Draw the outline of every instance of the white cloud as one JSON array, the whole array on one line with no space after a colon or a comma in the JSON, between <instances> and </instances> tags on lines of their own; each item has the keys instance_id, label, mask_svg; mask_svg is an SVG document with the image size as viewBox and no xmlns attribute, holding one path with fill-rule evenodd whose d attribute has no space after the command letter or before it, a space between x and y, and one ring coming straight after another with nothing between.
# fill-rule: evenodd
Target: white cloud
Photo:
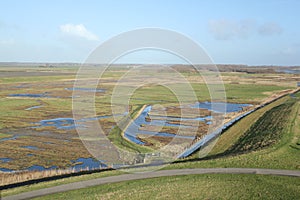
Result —
<instances>
[{"instance_id":1,"label":"white cloud","mask_svg":"<svg viewBox=\"0 0 300 200\"><path fill-rule=\"evenodd\" d=\"M269 22L265 23L259 27L258 32L261 35L266 36L273 35L277 35L281 34L283 30L277 23L272 22Z\"/></svg>"},{"instance_id":2,"label":"white cloud","mask_svg":"<svg viewBox=\"0 0 300 200\"><path fill-rule=\"evenodd\" d=\"M65 25L61 25L60 28L61 32L65 35L74 36L86 39L86 40L95 41L99 41L99 40L98 36L91 32L87 30L83 24L76 24L78 25L72 24L63 24Z\"/></svg>"},{"instance_id":3,"label":"white cloud","mask_svg":"<svg viewBox=\"0 0 300 200\"><path fill-rule=\"evenodd\" d=\"M215 39L220 40L244 39L246 39L254 34L258 34L262 36L267 36L278 35L282 33L283 31L279 24L272 22L266 22L261 25L257 25L257 24L254 20L248 19L239 21L223 19L219 19L221 20L210 20L208 24L209 31Z\"/></svg>"},{"instance_id":4,"label":"white cloud","mask_svg":"<svg viewBox=\"0 0 300 200\"><path fill-rule=\"evenodd\" d=\"M252 20L233 21L231 20L222 19L220 20L213 20L209 21L209 29L210 33L214 36L215 39L220 40L228 40L236 38L240 38L245 39L249 37L254 30L255 26L255 22Z\"/></svg>"}]
</instances>

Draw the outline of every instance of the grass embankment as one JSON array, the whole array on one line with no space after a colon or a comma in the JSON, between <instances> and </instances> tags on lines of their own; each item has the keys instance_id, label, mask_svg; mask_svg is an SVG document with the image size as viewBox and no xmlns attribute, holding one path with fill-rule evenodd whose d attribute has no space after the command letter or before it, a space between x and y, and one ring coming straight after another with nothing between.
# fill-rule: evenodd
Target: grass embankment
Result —
<instances>
[{"instance_id":1,"label":"grass embankment","mask_svg":"<svg viewBox=\"0 0 300 200\"><path fill-rule=\"evenodd\" d=\"M300 195L299 189L300 184L297 178L293 177L277 177L262 175L219 175L198 175L176 176L123 182L98 186L51 195L37 198L35 199L82 199L83 196L86 199L128 199L132 200L149 199L240 199L298 199Z\"/></svg>"},{"instance_id":2,"label":"grass embankment","mask_svg":"<svg viewBox=\"0 0 300 200\"><path fill-rule=\"evenodd\" d=\"M214 155L222 153L225 151L238 141L239 138L246 133L247 130L261 117L269 110L270 110L275 107L280 105L288 100L289 97L284 97L252 113L246 117L242 119L229 129L222 134L218 139L217 142L212 150L209 155Z\"/></svg>"},{"instance_id":3,"label":"grass embankment","mask_svg":"<svg viewBox=\"0 0 300 200\"><path fill-rule=\"evenodd\" d=\"M123 135L122 131L124 131L129 123L131 123L132 119L135 119L136 116L139 115L141 109L143 109L143 105L139 105L130 115L131 116L127 116L120 120L119 125L114 127L109 134L108 137L112 143L118 147L127 151L141 153L151 152L151 149L134 143L129 141L123 137Z\"/></svg>"},{"instance_id":4,"label":"grass embankment","mask_svg":"<svg viewBox=\"0 0 300 200\"><path fill-rule=\"evenodd\" d=\"M285 132L286 126L293 108L294 108L295 101L288 100L284 103L277 106L266 112L259 120L255 122L237 142L227 150L223 154L238 154L262 149L275 144L282 138Z\"/></svg>"},{"instance_id":5,"label":"grass embankment","mask_svg":"<svg viewBox=\"0 0 300 200\"><path fill-rule=\"evenodd\" d=\"M258 110L262 113L255 112L240 121L224 133L217 142L214 149L207 158L202 159L192 158L184 160L182 162L171 165L166 168L190 168L203 167L207 168L212 167L243 167L262 168L285 169L300 169L299 153L300 153L299 143L300 133L300 112L299 92L297 93L298 98L285 97L271 104L264 110ZM256 120L255 115L261 116Z\"/></svg>"}]
</instances>

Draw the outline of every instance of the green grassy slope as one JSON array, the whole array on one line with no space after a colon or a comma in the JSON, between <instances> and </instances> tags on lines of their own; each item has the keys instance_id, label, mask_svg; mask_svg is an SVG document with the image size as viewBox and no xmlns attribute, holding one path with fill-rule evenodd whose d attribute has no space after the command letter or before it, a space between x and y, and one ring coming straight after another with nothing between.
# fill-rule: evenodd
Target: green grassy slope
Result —
<instances>
[{"instance_id":1,"label":"green grassy slope","mask_svg":"<svg viewBox=\"0 0 300 200\"><path fill-rule=\"evenodd\" d=\"M253 118L251 115L245 118L235 125L222 135L215 148L218 150L213 150L209 157L202 160L194 157L189 159L184 160L178 163L168 166L167 169L174 168L219 167L244 167L263 168L286 169L300 169L300 162L299 158L300 152L299 142L300 134L300 106L299 97L297 98L286 97L278 104L268 111L262 114L260 118L252 123L247 118ZM231 137L228 133L233 133L232 129L235 129L235 137ZM243 122L246 122L244 129L240 129L243 127ZM218 147L219 144L222 148Z\"/></svg>"},{"instance_id":2,"label":"green grassy slope","mask_svg":"<svg viewBox=\"0 0 300 200\"><path fill-rule=\"evenodd\" d=\"M237 200L246 199L299 199L300 195L300 183L297 178L291 177L278 177L258 175L219 175L197 175L177 176L130 181L123 182L98 186L56 194L38 198L44 200L49 199L82 199L83 196L86 199L124 199L132 200L151 199L239 199Z\"/></svg>"}]
</instances>

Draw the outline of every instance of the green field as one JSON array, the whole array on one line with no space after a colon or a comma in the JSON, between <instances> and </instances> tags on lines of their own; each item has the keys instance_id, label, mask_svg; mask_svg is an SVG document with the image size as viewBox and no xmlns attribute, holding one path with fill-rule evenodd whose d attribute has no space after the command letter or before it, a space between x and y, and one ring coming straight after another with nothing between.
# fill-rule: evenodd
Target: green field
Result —
<instances>
[{"instance_id":1,"label":"green field","mask_svg":"<svg viewBox=\"0 0 300 200\"><path fill-rule=\"evenodd\" d=\"M290 177L276 177L264 175L189 175L187 176L178 176L140 180L110 184L56 194L38 198L34 198L44 200L49 199L82 199L83 196L86 199L126 199L130 200L149 199L232 199L240 200L243 199L298 199L300 196L300 184L298 178Z\"/></svg>"}]
</instances>

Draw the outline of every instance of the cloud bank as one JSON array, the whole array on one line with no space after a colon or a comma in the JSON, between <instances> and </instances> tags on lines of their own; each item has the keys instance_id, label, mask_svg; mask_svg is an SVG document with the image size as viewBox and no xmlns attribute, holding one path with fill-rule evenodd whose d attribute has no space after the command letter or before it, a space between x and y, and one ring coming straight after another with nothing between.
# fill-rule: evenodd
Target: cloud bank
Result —
<instances>
[{"instance_id":1,"label":"cloud bank","mask_svg":"<svg viewBox=\"0 0 300 200\"><path fill-rule=\"evenodd\" d=\"M228 40L236 38L248 38L249 36L253 31L255 26L255 22L252 20L234 21L223 19L219 20L213 20L209 21L209 30L212 35L218 40Z\"/></svg>"},{"instance_id":2,"label":"cloud bank","mask_svg":"<svg viewBox=\"0 0 300 200\"><path fill-rule=\"evenodd\" d=\"M260 35L266 36L273 35L278 35L282 33L283 31L283 30L278 24L271 22L267 22L269 23L265 23L259 27L258 31Z\"/></svg>"},{"instance_id":3,"label":"cloud bank","mask_svg":"<svg viewBox=\"0 0 300 200\"><path fill-rule=\"evenodd\" d=\"M82 24L65 24L60 26L60 29L63 34L68 36L79 37L87 40L94 41L99 41L99 40L98 36L91 32L87 30L85 26Z\"/></svg>"},{"instance_id":4,"label":"cloud bank","mask_svg":"<svg viewBox=\"0 0 300 200\"><path fill-rule=\"evenodd\" d=\"M282 33L283 31L279 24L272 22L267 22L261 25L257 25L257 23L253 20L249 19L238 21L223 19L219 19L221 20L210 20L208 24L208 29L209 31L216 40L223 40L242 39L246 39L250 37L256 33L262 36L267 36L278 35Z\"/></svg>"}]
</instances>

